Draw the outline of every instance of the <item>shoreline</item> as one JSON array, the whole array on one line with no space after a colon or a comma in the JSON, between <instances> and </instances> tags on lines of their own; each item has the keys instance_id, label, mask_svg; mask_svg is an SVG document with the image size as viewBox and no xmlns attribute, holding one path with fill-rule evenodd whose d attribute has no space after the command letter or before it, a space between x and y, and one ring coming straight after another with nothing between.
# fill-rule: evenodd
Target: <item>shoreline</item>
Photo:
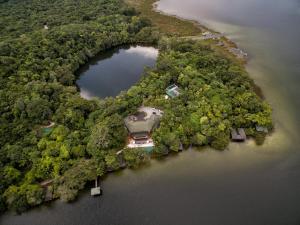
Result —
<instances>
[{"instance_id":1,"label":"shoreline","mask_svg":"<svg viewBox=\"0 0 300 225\"><path fill-rule=\"evenodd\" d=\"M238 67L238 74L245 79L242 81L240 80L234 85L233 93L237 93L234 90L237 89L238 85L242 86L244 84L242 82L246 82L248 89L254 97L256 99L254 106L260 106L256 101L259 102L258 97L255 97L255 94L259 96L258 91L262 89L255 85L254 81L249 77L244 65L247 61L234 56L233 52L227 51L232 47L237 45L231 41L226 37L222 35L216 35L220 33L211 30L202 25L200 22L186 19L176 16L167 14L157 9L157 0L124 0L127 1L136 1L141 4L146 3L146 5L144 5L150 14L147 18L147 14L141 13L141 17L146 17L146 19L158 20L152 26L153 30L158 29L158 35L157 40L165 38L167 42L168 41L174 41L174 47L181 42L185 42L192 45L198 42L209 48L209 52L204 53L211 58L207 59L204 59L199 56L199 52L191 52L192 56L198 59L200 63L204 62L205 64L210 59L214 59L216 55L223 60L219 62L225 64L229 67L230 66ZM95 152L89 152L86 150L92 157L91 158L81 157L75 158L78 159L62 176L58 176L53 185L50 189L51 195L51 200L54 200L58 198L62 199L64 201L71 201L76 198L77 192L83 188L82 183L87 182L90 178L84 178L78 181L78 191L76 188L76 192L71 192L73 189L69 187L74 184L71 183L72 177L76 174L76 170L79 170L86 167L88 168L86 174L95 168L99 168L96 165L97 161L93 159L94 154L97 160L97 156ZM211 146L216 149L223 150L227 149L226 145L228 146L230 129L233 130L228 126L226 129L226 125L222 124L224 128L221 127L219 130L213 124L211 129L215 129L216 131L215 135L209 134L205 134L205 136L199 133L198 142L192 141L193 136L195 132L192 135L187 132L183 134L186 139L185 146L191 145L193 142L200 146L204 145ZM122 169L121 165L117 165L118 163L118 158L115 154L115 149L111 149L111 153L107 153L107 161L103 161L103 169L101 166L101 174L97 172L97 176L104 176L106 173L117 170ZM141 153L138 151L132 153L128 153L128 168L134 167L136 165L138 166L148 160L148 156L145 152ZM115 127L111 127L108 122L110 119L115 118L119 122L118 118L124 115L118 111L114 114L115 116L110 115L103 116L103 120L102 124L98 124L101 129L115 129ZM160 144L160 150L156 153L160 154L164 154L164 149L167 149L167 153L169 154L169 150L176 152L181 151L174 145L167 143L159 142L155 144ZM146 101L152 105L160 107L160 99L155 96L161 96L161 92L157 91L156 93L155 90L153 95L148 95L150 96ZM98 132L92 133L96 126L94 126L90 135L90 139L94 142L89 142L87 145L89 144L98 151L101 146L97 146L97 142L94 141L100 135L101 139L101 134L96 133ZM169 135L174 135L170 137L166 136L167 140L172 138L177 141L182 145L182 140L180 136L176 134L169 132ZM244 127L249 129L247 136L256 138L256 132L254 127ZM217 80L214 75L206 74L207 76L205 79ZM123 126L123 122L117 124L117 129L119 128L124 130ZM159 30L163 28L159 25L161 24L168 29L161 33ZM40 188L39 191L43 191L40 198L44 198L46 194L45 191ZM221 135L219 131L221 128L227 132L227 137L226 133ZM94 55L94 53L91 49L91 53L85 56L90 59L90 55ZM201 117L204 121L203 123L209 119L205 116ZM184 57L184 54L178 51L178 55ZM151 80L147 80L145 84L149 85L151 82ZM187 62L183 65L189 66L191 62ZM28 204L23 207L35 206L34 204L30 205ZM126 110L133 110L135 106L130 106L132 107ZM44 142L51 141L50 139L45 138ZM234 128L237 129L244 129L242 125L238 125L242 128ZM157 133L163 138L163 133ZM194 93L197 92L197 89L192 89ZM187 87L189 83L182 85ZM115 141L114 137L111 137L112 141ZM101 113L105 115L104 112L100 111L98 112ZM165 128L171 130L167 125ZM117 147L113 146L113 148L119 148L119 144ZM169 55L169 59L172 59L171 55ZM195 65L195 71L197 72L197 68ZM191 75L191 80L195 79ZM121 100L126 100L126 96ZM228 117L225 113L223 117ZM213 115L211 119L216 119ZM247 138L245 134L243 140ZM193 101L197 102L199 100L196 99ZM195 128L196 132L200 129ZM227 73L224 73L224 76L227 76ZM166 84L167 84L167 81L162 81ZM134 157L139 158L136 161ZM69 132L69 130L66 130L65 133ZM137 102L141 100L137 98ZM42 202L35 205L40 205L43 201ZM162 20L159 20L161 15ZM160 71L163 75L163 70ZM216 139L212 139L211 135L212 136ZM172 32L168 33L170 29ZM103 51L105 53L107 49ZM174 73L175 77L177 73ZM207 104L210 104L209 100ZM107 113L111 113L108 110ZM33 185L39 185L38 183ZM168 44L173 44L171 43L165 43ZM130 7L131 4L128 3ZM198 65L198 63L193 64ZM45 148L47 151L47 146ZM48 186L46 191L48 191ZM222 42L222 45L219 43ZM120 133L121 136L123 133ZM265 137L264 135L263 141ZM214 63L211 64L215 65Z\"/></svg>"},{"instance_id":2,"label":"shoreline","mask_svg":"<svg viewBox=\"0 0 300 225\"><path fill-rule=\"evenodd\" d=\"M150 9L152 13L165 17L177 20L187 25L192 25L194 28L194 32L199 34L188 36L183 35L182 31L179 28L179 37L177 32L174 36L181 38L194 39L200 39L203 32L210 32L213 34L222 35L220 41L224 42L226 46L218 46L215 40L206 40L212 48L214 50L222 54L231 60L239 65L249 74L246 70L246 66L250 57L247 56L241 59L236 56L231 52L230 53L229 48L234 48L242 51L237 44L224 35L220 32L214 30L202 24L198 20L187 19L174 14L170 14L162 11L157 8L159 0L141 0L143 1L135 0L123 0L128 4L135 8L144 16L149 19L153 22L153 17L151 18L148 14ZM248 75L252 81L253 89L256 94L263 100L265 100L265 98L262 88L256 84L254 79L253 79ZM159 29L162 28L155 21L153 25ZM164 23L163 26L167 26Z\"/></svg>"},{"instance_id":3,"label":"shoreline","mask_svg":"<svg viewBox=\"0 0 300 225\"><path fill-rule=\"evenodd\" d=\"M151 20L154 26L158 28L162 33L166 33L167 37L169 35L181 38L200 39L204 32L210 32L215 35L223 35L218 39L226 44L223 46L218 46L214 41L216 40L207 39L207 41L213 49L221 53L236 63L246 65L248 61L248 57L239 58L231 52L230 53L229 48L234 48L242 51L235 42L232 41L227 37L220 32L214 30L202 24L198 20L187 19L174 14L170 14L162 11L157 8L159 0L144 0L140 1L136 0L123 0L128 4L135 8L140 12L142 16L147 18ZM178 27L178 30L172 30L171 33L165 32L164 29L169 26L177 26L181 22L179 25L189 26L192 25L194 31L187 31L193 35L186 35L186 32L181 29L181 27ZM165 19L170 19L175 20L175 24L168 24L169 21L163 21L163 23L158 23ZM148 14L152 12L157 15L157 17L161 16L165 18L158 19L155 17L150 17L153 16Z\"/></svg>"},{"instance_id":4,"label":"shoreline","mask_svg":"<svg viewBox=\"0 0 300 225\"><path fill-rule=\"evenodd\" d=\"M200 22L196 20L188 19L181 17L175 14L170 14L158 9L158 2L161 0L154 0L154 2L152 5L152 10L157 13L163 15L175 18L192 24L199 28L201 31L201 29L205 32L210 32L214 34L220 34L229 47L240 49L238 45L220 32L207 27ZM250 57L245 57L245 58L241 60L237 58L237 57L230 53L226 47L214 45L212 42L211 48L212 46L215 51L221 50L227 56L237 62L242 64L243 68L246 70L245 66L247 65L249 58ZM254 91L261 99L265 100L265 97L261 88L261 87L256 84L254 79L251 78L253 82L253 85ZM192 36L190 37L186 37L188 38L192 38Z\"/></svg>"},{"instance_id":5,"label":"shoreline","mask_svg":"<svg viewBox=\"0 0 300 225\"><path fill-rule=\"evenodd\" d=\"M236 43L230 40L230 39L220 32L212 29L204 25L200 22L196 20L191 19L187 19L179 16L175 14L170 14L158 9L158 2L161 0L154 0L154 2L152 5L152 10L157 13L165 16L172 17L185 22L190 23L197 27L201 33L206 32L210 32L213 34L222 35L219 39L225 41L227 45L226 47L230 47L240 49ZM237 58L234 54L230 54L230 58L232 58L232 56L235 60L240 62L244 65L246 65L248 61L248 58L245 58L241 60ZM226 52L227 53L231 53L223 46L217 46L212 43L212 47L218 47ZM188 37L188 36L185 38L193 38L193 36L192 36ZM201 35L197 35L199 36L194 36L195 37L201 37Z\"/></svg>"}]
</instances>

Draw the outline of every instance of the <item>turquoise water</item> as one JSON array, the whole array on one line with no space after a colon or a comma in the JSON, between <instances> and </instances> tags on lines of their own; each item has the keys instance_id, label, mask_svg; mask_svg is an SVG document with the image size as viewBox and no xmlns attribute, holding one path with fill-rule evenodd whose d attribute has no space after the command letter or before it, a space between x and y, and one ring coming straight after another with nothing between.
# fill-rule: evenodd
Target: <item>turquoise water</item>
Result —
<instances>
[{"instance_id":1,"label":"turquoise water","mask_svg":"<svg viewBox=\"0 0 300 225\"><path fill-rule=\"evenodd\" d=\"M145 152L150 153L153 151L153 147L145 147L144 150Z\"/></svg>"},{"instance_id":2,"label":"turquoise water","mask_svg":"<svg viewBox=\"0 0 300 225\"><path fill-rule=\"evenodd\" d=\"M42 131L44 135L46 135L50 133L52 133L50 132L54 129L52 128L43 128Z\"/></svg>"}]
</instances>

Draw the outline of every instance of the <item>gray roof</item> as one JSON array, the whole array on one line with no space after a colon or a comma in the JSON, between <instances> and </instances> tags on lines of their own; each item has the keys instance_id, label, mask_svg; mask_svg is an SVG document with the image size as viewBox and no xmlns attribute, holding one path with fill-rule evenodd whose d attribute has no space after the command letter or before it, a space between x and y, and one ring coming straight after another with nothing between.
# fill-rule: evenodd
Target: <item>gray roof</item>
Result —
<instances>
[{"instance_id":1,"label":"gray roof","mask_svg":"<svg viewBox=\"0 0 300 225\"><path fill-rule=\"evenodd\" d=\"M237 129L233 129L231 130L231 134L232 140L237 141L242 141L246 140L246 134L243 128L239 128Z\"/></svg>"},{"instance_id":2,"label":"gray roof","mask_svg":"<svg viewBox=\"0 0 300 225\"><path fill-rule=\"evenodd\" d=\"M260 132L268 133L268 128L262 126L256 125L256 129L259 133Z\"/></svg>"},{"instance_id":3,"label":"gray roof","mask_svg":"<svg viewBox=\"0 0 300 225\"><path fill-rule=\"evenodd\" d=\"M158 126L160 118L159 116L155 115L151 115L150 118L149 118L145 120L133 120L132 117L128 116L130 117L125 118L125 125L130 133L141 133L145 132L150 133L154 128Z\"/></svg>"},{"instance_id":4,"label":"gray roof","mask_svg":"<svg viewBox=\"0 0 300 225\"><path fill-rule=\"evenodd\" d=\"M136 114L132 115L129 116L124 119L125 125L130 133L132 134L141 133L149 133L155 128L159 125L159 122L162 115L160 110L158 110L154 108L147 107L143 107L139 109L139 110Z\"/></svg>"},{"instance_id":5,"label":"gray roof","mask_svg":"<svg viewBox=\"0 0 300 225\"><path fill-rule=\"evenodd\" d=\"M166 88L166 91L167 95L171 97L172 98L174 98L180 95L180 91L178 86L174 84Z\"/></svg>"}]
</instances>

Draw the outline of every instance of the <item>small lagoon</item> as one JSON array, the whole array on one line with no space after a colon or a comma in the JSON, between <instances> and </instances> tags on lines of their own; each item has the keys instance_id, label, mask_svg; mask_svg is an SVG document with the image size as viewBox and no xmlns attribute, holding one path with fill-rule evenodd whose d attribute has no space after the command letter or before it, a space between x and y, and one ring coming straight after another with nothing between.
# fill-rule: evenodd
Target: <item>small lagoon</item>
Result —
<instances>
[{"instance_id":1,"label":"small lagoon","mask_svg":"<svg viewBox=\"0 0 300 225\"><path fill-rule=\"evenodd\" d=\"M145 67L152 67L155 65L158 54L158 50L152 47L136 46L122 46L100 54L92 59L85 65L78 70L79 79L77 80L77 84L80 89L80 93L83 98L88 99L95 97L113 97L118 95L122 91L127 90L134 84L139 81L142 76Z\"/></svg>"}]
</instances>

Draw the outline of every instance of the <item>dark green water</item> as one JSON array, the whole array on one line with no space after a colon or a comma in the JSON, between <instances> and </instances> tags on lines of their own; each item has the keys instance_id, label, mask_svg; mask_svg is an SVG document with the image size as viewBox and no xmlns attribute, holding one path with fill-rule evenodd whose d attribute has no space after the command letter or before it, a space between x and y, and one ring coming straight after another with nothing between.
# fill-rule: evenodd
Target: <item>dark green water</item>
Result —
<instances>
[{"instance_id":1,"label":"dark green water","mask_svg":"<svg viewBox=\"0 0 300 225\"><path fill-rule=\"evenodd\" d=\"M104 195L99 198L91 198L88 190L79 197L78 201L72 204L65 204L57 201L52 204L34 209L20 216L6 214L0 220L0 224L9 225L95 225L234 225L300 225L300 118L300 48L300 2L292 0L203 0L161 0L158 9L187 18L196 19L217 30L223 32L230 38L237 42L240 47L249 53L250 59L247 69L258 85L262 87L267 100L271 103L274 109L275 133L271 135L263 146L257 147L251 140L244 144L231 144L228 151L220 152L209 149L199 152L191 150L162 161L153 161L149 167L137 171L125 170L118 174L111 174L102 184Z\"/></svg>"},{"instance_id":2,"label":"dark green water","mask_svg":"<svg viewBox=\"0 0 300 225\"><path fill-rule=\"evenodd\" d=\"M94 97L105 97L118 95L121 91L126 90L138 81L141 77L145 66L153 67L155 63L159 51L152 47L132 46L116 48L101 54L91 59L89 63L84 66L77 72L79 76L77 83L80 89L81 96L87 99L90 99Z\"/></svg>"}]
</instances>

